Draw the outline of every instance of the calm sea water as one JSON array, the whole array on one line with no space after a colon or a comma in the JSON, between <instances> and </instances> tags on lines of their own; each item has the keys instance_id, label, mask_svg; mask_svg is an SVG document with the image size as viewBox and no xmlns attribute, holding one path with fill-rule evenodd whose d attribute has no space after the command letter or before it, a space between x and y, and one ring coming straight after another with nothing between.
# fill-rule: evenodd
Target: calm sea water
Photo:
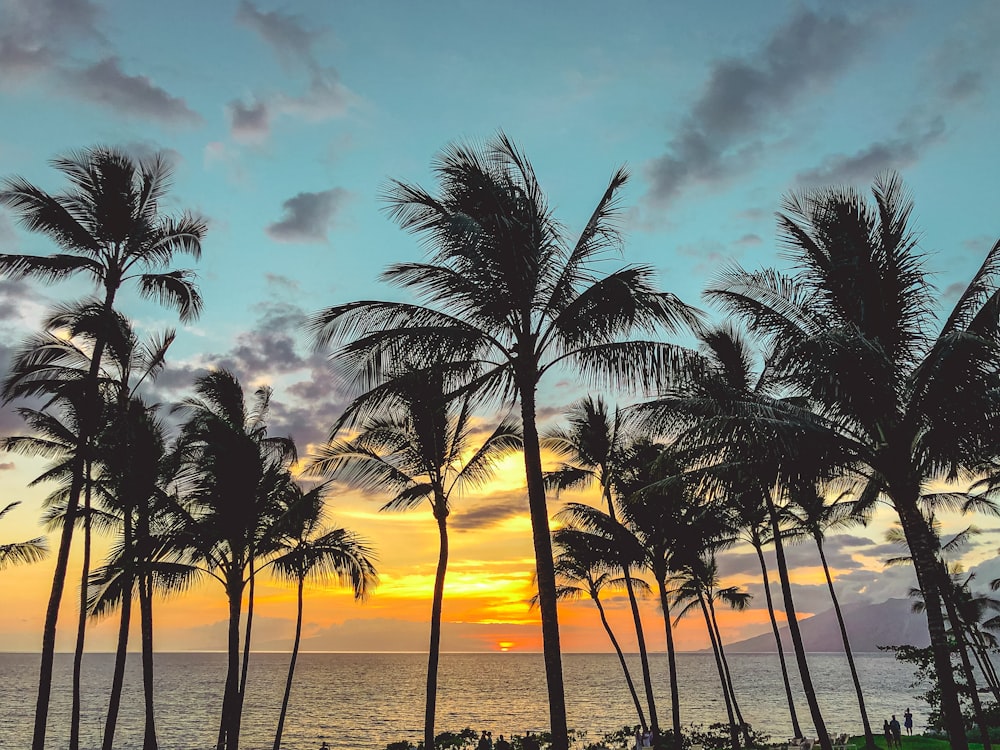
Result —
<instances>
[{"instance_id":1,"label":"calm sea water","mask_svg":"<svg viewBox=\"0 0 1000 750\"><path fill-rule=\"evenodd\" d=\"M301 653L282 745L290 750L316 750L324 739L336 750L381 750L391 741L421 739L426 658L423 654ZM543 662L539 653L442 654L440 669L437 730L490 729L494 736L547 728L547 712ZM225 655L213 653L165 653L156 655L155 683L158 736L162 750L201 750L214 747L223 690ZM637 719L617 660L613 654L567 654L563 656L569 726L587 732L590 741ZM730 664L744 717L755 727L781 740L792 734L775 654L731 654ZM38 664L37 654L0 654L0 748L15 750L30 747ZM249 750L271 748L287 669L286 654L255 654L252 659L244 717L243 746ZM911 670L884 653L856 655L870 716L877 732L886 717L912 707L918 731L927 709L913 697ZM809 661L829 731L860 733L860 718L845 658L839 654L810 654ZM683 723L725 721L725 711L711 654L678 655ZM82 735L84 748L99 748L113 663L111 654L86 655ZM141 747L143 712L139 655L131 654L115 746L124 750ZM57 749L67 744L71 655L57 655L48 745ZM666 657L659 653L651 658L661 724L670 725ZM793 674L799 699L799 717L804 727L809 726L807 706ZM632 657L633 677L642 689L638 657Z\"/></svg>"}]
</instances>

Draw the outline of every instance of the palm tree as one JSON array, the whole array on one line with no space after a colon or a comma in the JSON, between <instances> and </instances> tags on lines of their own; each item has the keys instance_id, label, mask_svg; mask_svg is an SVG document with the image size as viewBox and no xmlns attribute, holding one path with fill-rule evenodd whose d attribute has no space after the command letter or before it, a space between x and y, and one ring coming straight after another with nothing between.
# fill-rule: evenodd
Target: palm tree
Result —
<instances>
[{"instance_id":1,"label":"palm tree","mask_svg":"<svg viewBox=\"0 0 1000 750\"><path fill-rule=\"evenodd\" d=\"M438 527L439 551L432 602L425 704L424 747L433 747L443 598L449 551L447 524L453 491L483 486L494 474L496 462L522 446L521 434L515 423L505 419L479 446L475 446L471 393L467 393L450 403L448 380L441 370L420 370L404 367L384 384L351 404L340 423L357 425L361 431L350 440L335 439L339 425L334 428L330 441L319 449L311 464L311 471L346 482L365 491L395 493L381 510L407 510L428 503Z\"/></svg>"},{"instance_id":2,"label":"palm tree","mask_svg":"<svg viewBox=\"0 0 1000 750\"><path fill-rule=\"evenodd\" d=\"M675 619L675 626L682 617L697 606L702 610L715 659L728 717L732 746L736 750L740 748L739 734L741 729L748 747L750 743L748 727L739 709L714 610L714 601L721 600L737 611L745 610L751 598L750 594L739 591L738 587L719 588L717 567L713 554L708 559L699 555L682 565L674 577L676 587L673 592L674 603L682 607Z\"/></svg>"},{"instance_id":3,"label":"palm tree","mask_svg":"<svg viewBox=\"0 0 1000 750\"><path fill-rule=\"evenodd\" d=\"M871 473L865 499L885 493L899 516L924 598L935 664L941 683L943 720L953 748L967 749L941 604L941 590L933 537L927 533L919 499L928 480L960 477L962 470L984 467L997 453L994 417L997 411L997 274L1000 269L1000 241L991 248L983 264L934 337L937 296L930 285L914 231L908 226L913 204L897 174L878 175L873 185L874 208L857 191L843 188L788 195L778 221L793 272L727 270L707 294L769 337L775 352L770 361L780 382L810 405Z\"/></svg>"},{"instance_id":4,"label":"palm tree","mask_svg":"<svg viewBox=\"0 0 1000 750\"><path fill-rule=\"evenodd\" d=\"M286 511L290 527L279 532L278 556L268 563L276 578L294 582L297 590L297 613L294 641L273 748L280 750L283 731L300 643L303 614L304 585L307 579L320 583L335 579L342 585L351 587L356 602L365 600L377 583L377 575L374 565L375 558L369 543L344 528L325 529L321 527L324 501L328 485L318 485L305 493L292 481L280 502Z\"/></svg>"},{"instance_id":5,"label":"palm tree","mask_svg":"<svg viewBox=\"0 0 1000 750\"><path fill-rule=\"evenodd\" d=\"M429 263L396 263L382 277L419 294L428 305L366 300L328 308L314 315L309 326L319 347L353 338L332 356L365 385L377 384L386 366L410 355L429 364L444 361L479 372L471 387L486 396L520 400L525 469L535 556L553 750L567 750L568 744L551 539L536 420L538 383L555 365L573 366L589 381L627 390L652 386L676 360L676 350L665 343L629 340L633 332L672 331L696 318L690 308L652 286L652 268L632 265L602 277L597 265L608 250L617 247L617 193L628 177L624 169L616 172L577 241L571 245L551 213L528 159L501 133L482 148L462 145L449 146L436 160L433 167L441 188L437 197L416 186L394 181L387 193L388 212L402 227L421 236L433 250Z\"/></svg>"},{"instance_id":6,"label":"palm tree","mask_svg":"<svg viewBox=\"0 0 1000 750\"><path fill-rule=\"evenodd\" d=\"M15 542L0 544L0 571L9 566L20 564L30 564L44 558L48 551L45 537L38 537L22 542ZM8 504L0 510L0 519L20 504L20 500Z\"/></svg>"},{"instance_id":7,"label":"palm tree","mask_svg":"<svg viewBox=\"0 0 1000 750\"><path fill-rule=\"evenodd\" d=\"M607 619L601 599L601 592L607 587L621 586L622 580L612 578L612 573L619 559L618 551L609 547L603 537L570 527L564 527L554 532L553 539L558 552L555 562L556 575L559 582L557 593L559 600L589 597L597 608L602 624L618 656L628 688L636 709L638 718L644 732L649 728L622 650ZM643 582L634 580L633 585L642 584L640 588L649 589Z\"/></svg>"},{"instance_id":8,"label":"palm tree","mask_svg":"<svg viewBox=\"0 0 1000 750\"><path fill-rule=\"evenodd\" d=\"M294 457L294 446L289 438L269 436L266 428L271 389L259 387L249 408L239 381L226 370L217 370L197 378L194 387L197 396L187 399L176 409L186 416L178 443L180 469L176 482L182 501L173 508L176 543L187 548L191 561L223 585L228 600L227 673L217 749L238 750L242 707L240 621L242 601L260 556L270 552L267 544L261 545L261 528L275 494L283 491L289 480L285 467ZM252 592L248 600L247 632L250 628Z\"/></svg>"},{"instance_id":9,"label":"palm tree","mask_svg":"<svg viewBox=\"0 0 1000 750\"><path fill-rule=\"evenodd\" d=\"M554 429L543 434L541 445L566 461L555 470L546 474L546 486L560 491L572 488L582 488L595 483L600 487L602 501L606 504L609 517L616 522L616 487L622 473L627 470L628 446L636 439L625 426L622 414L617 408L612 413L602 399L587 397L571 407L568 412L569 429ZM654 737L659 735L659 728L645 638L632 576L627 561L622 561L621 568L634 622L652 733ZM644 731L646 727L640 710L640 717Z\"/></svg>"},{"instance_id":10,"label":"palm tree","mask_svg":"<svg viewBox=\"0 0 1000 750\"><path fill-rule=\"evenodd\" d=\"M110 315L123 282L134 280L141 295L177 309L182 321L196 318L202 304L189 270L160 271L179 251L198 257L207 223L189 212L175 218L162 215L158 206L170 185L170 167L162 154L147 160L137 160L122 151L106 147L95 147L55 159L51 164L68 178L72 188L64 194L51 195L19 177L6 178L0 190L0 203L11 209L25 228L46 235L55 242L61 252L48 256L0 254L0 273L12 278L35 278L48 283L79 275L87 276L103 291L102 308ZM59 604L64 587L73 530L83 483L80 478L70 487L66 521L61 535L44 628L32 750L44 750ZM104 351L104 338L94 340L87 392L91 402L98 402L98 374ZM84 448L92 435L86 425L78 437L80 449L75 472L82 477Z\"/></svg>"},{"instance_id":11,"label":"palm tree","mask_svg":"<svg viewBox=\"0 0 1000 750\"><path fill-rule=\"evenodd\" d=\"M865 705L863 693L853 656L846 627L825 554L824 543L826 532L832 528L842 528L860 523L862 519L857 514L855 504L846 500L843 494L831 502L827 502L814 485L792 489L791 496L792 502L785 510L799 533L810 536L816 544L839 627L859 706L867 748L872 750L876 747Z\"/></svg>"}]
</instances>

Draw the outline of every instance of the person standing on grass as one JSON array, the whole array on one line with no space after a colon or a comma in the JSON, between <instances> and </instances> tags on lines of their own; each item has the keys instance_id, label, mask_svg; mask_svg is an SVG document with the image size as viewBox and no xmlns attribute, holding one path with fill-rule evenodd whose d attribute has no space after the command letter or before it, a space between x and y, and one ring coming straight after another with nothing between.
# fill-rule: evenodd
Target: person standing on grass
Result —
<instances>
[{"instance_id":1,"label":"person standing on grass","mask_svg":"<svg viewBox=\"0 0 1000 750\"><path fill-rule=\"evenodd\" d=\"M897 748L901 748L901 727L894 714L892 716L889 724L894 741Z\"/></svg>"},{"instance_id":2,"label":"person standing on grass","mask_svg":"<svg viewBox=\"0 0 1000 750\"><path fill-rule=\"evenodd\" d=\"M905 727L907 735L910 736L912 735L913 722L913 717L911 712L909 708L907 708L904 714L904 719L903 726Z\"/></svg>"}]
</instances>

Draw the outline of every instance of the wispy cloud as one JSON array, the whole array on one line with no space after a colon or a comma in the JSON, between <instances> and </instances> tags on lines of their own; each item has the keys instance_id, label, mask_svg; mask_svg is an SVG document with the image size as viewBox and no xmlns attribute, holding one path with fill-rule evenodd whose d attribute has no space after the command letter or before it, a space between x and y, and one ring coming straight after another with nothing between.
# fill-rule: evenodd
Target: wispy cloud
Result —
<instances>
[{"instance_id":1,"label":"wispy cloud","mask_svg":"<svg viewBox=\"0 0 1000 750\"><path fill-rule=\"evenodd\" d=\"M670 140L666 152L648 165L646 171L650 184L649 200L659 205L669 204L686 187L693 184L710 185L723 182L752 165L765 147L765 129L805 98L813 95L854 62L872 34L870 24L856 22L841 15L827 15L803 9L776 30L760 48L746 57L719 60L713 65L704 89L682 120L677 134Z\"/></svg>"}]
</instances>

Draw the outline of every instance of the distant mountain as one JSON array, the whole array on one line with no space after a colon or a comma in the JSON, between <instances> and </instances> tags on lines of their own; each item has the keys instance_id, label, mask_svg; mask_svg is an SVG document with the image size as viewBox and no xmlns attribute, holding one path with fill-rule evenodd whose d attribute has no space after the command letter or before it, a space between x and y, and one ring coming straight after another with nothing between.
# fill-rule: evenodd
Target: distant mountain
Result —
<instances>
[{"instance_id":1,"label":"distant mountain","mask_svg":"<svg viewBox=\"0 0 1000 750\"><path fill-rule=\"evenodd\" d=\"M842 609L852 650L856 652L876 652L878 646L907 644L922 647L929 646L929 636L925 616L911 612L912 601L903 599L891 599L879 604L844 604ZM798 622L806 652L843 652L843 644L834 609L830 609ZM750 653L775 652L774 634L767 632L762 635L725 645L726 651ZM779 629L784 652L792 652L792 642L786 625Z\"/></svg>"}]
</instances>

